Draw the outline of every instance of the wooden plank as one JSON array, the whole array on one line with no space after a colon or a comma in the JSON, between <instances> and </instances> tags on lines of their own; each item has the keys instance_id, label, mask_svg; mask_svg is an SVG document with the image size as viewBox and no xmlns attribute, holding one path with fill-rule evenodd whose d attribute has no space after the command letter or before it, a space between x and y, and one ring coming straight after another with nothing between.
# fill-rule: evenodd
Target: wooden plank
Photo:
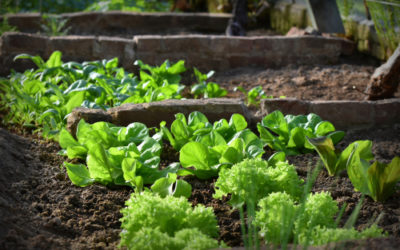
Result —
<instances>
[{"instance_id":1,"label":"wooden plank","mask_svg":"<svg viewBox=\"0 0 400 250\"><path fill-rule=\"evenodd\" d=\"M338 8L335 0L307 0L306 2L310 18L315 29L316 29L323 33L337 33L344 34L345 32L344 28Z\"/></svg>"}]
</instances>

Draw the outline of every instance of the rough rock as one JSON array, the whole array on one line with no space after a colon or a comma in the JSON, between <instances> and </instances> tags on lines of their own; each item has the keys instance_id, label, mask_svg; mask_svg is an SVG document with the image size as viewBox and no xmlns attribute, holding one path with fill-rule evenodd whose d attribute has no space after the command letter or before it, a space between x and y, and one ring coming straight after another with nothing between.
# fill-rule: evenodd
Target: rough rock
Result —
<instances>
[{"instance_id":1,"label":"rough rock","mask_svg":"<svg viewBox=\"0 0 400 250\"><path fill-rule=\"evenodd\" d=\"M67 130L71 132L74 136L75 135L77 126L80 120L83 119L87 122L90 123L94 123L100 121L102 121L111 122L112 120L111 116L105 111L100 109L92 109L80 107L78 107L73 110L70 114L67 119Z\"/></svg>"},{"instance_id":2,"label":"rough rock","mask_svg":"<svg viewBox=\"0 0 400 250\"><path fill-rule=\"evenodd\" d=\"M108 112L112 117L112 122L117 125L126 126L133 122L140 122L145 124L149 127L158 127L161 121L165 121L170 125L175 118L175 113L182 113L187 115L194 111L199 111L206 115L210 122L213 122L222 118L229 119L233 113L239 113L245 116L247 120L251 121L251 117L250 113L242 101L239 99L212 98L214 99L181 100L168 100L157 102L138 104L127 104L109 109Z\"/></svg>"}]
</instances>

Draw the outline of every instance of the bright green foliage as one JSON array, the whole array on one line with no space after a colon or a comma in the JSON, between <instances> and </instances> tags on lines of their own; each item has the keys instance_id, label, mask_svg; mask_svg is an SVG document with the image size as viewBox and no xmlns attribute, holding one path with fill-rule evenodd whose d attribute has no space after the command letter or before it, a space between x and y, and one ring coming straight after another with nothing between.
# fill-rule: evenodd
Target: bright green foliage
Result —
<instances>
[{"instance_id":1,"label":"bright green foliage","mask_svg":"<svg viewBox=\"0 0 400 250\"><path fill-rule=\"evenodd\" d=\"M368 140L356 141L350 144L346 149L341 152L334 148L331 138L325 137L308 139L318 153L330 175L334 175L347 168L348 175L352 183L356 190L371 197L376 201L384 201L394 193L396 184L400 179L400 157L393 158L392 162L388 164L381 163L376 160L372 165L368 162L374 159L371 149L372 149L372 142Z\"/></svg>"},{"instance_id":2,"label":"bright green foliage","mask_svg":"<svg viewBox=\"0 0 400 250\"><path fill-rule=\"evenodd\" d=\"M288 155L294 155L309 152L314 148L306 139L306 137L312 138L324 136L331 137L334 144L338 143L344 136L344 131L335 131L333 124L327 121L323 121L317 114L299 115L296 116L292 115L288 115L284 116L281 112L277 110L269 114L262 119L262 122L257 124L258 130L260 134L260 138L270 147L275 150L284 152Z\"/></svg>"},{"instance_id":3,"label":"bright green foliage","mask_svg":"<svg viewBox=\"0 0 400 250\"><path fill-rule=\"evenodd\" d=\"M127 249L146 250L152 250L156 249L169 250L206 250L219 248L218 241L206 235L200 231L196 228L188 228L177 231L173 237L170 236L166 233L160 231L159 228L152 228L146 227L141 229L135 234L134 238L130 240L131 244Z\"/></svg>"},{"instance_id":4,"label":"bright green foliage","mask_svg":"<svg viewBox=\"0 0 400 250\"><path fill-rule=\"evenodd\" d=\"M171 195L177 197L183 196L184 197L189 198L192 192L192 188L190 184L183 180L179 179L177 179L177 175L173 173L168 173L168 177L163 177L155 181L151 188L152 191L159 194L162 197L166 197L164 196Z\"/></svg>"},{"instance_id":5,"label":"bright green foliage","mask_svg":"<svg viewBox=\"0 0 400 250\"><path fill-rule=\"evenodd\" d=\"M53 15L42 15L43 24L42 22L41 27L41 28L44 33L48 36L63 36L67 35L70 29L71 28L66 26L68 19L62 18L61 16Z\"/></svg>"},{"instance_id":6,"label":"bright green foliage","mask_svg":"<svg viewBox=\"0 0 400 250\"><path fill-rule=\"evenodd\" d=\"M238 91L242 92L245 95L246 103L247 106L254 105L258 106L259 105L261 100L264 99L273 98L273 96L267 96L264 91L263 92L262 86L258 86L254 87L248 91L246 91L243 87L239 86L234 89L234 91L240 90Z\"/></svg>"},{"instance_id":7,"label":"bright green foliage","mask_svg":"<svg viewBox=\"0 0 400 250\"><path fill-rule=\"evenodd\" d=\"M211 71L207 74L203 74L198 70L194 67L194 72L197 82L197 84L193 85L191 88L191 92L194 96L196 98L200 98L198 97L203 96L205 98L212 98L223 97L227 95L227 90L220 87L217 83L211 82L206 82L214 73L214 71Z\"/></svg>"},{"instance_id":8,"label":"bright green foliage","mask_svg":"<svg viewBox=\"0 0 400 250\"><path fill-rule=\"evenodd\" d=\"M64 129L60 132L59 142L65 153L70 159L77 158L86 159L87 166L80 164L65 163L69 177L74 184L80 186L86 186L95 182L104 184L127 185L141 189L144 184L152 184L158 179L166 176L170 172L176 172L180 165L172 165L162 170L159 169L161 146L159 142L153 138L149 136L149 132L146 126L140 123L133 123L125 127L120 127L104 122L98 122L91 125L82 120L78 124L76 135L78 140L74 139L71 134Z\"/></svg>"},{"instance_id":9,"label":"bright green foliage","mask_svg":"<svg viewBox=\"0 0 400 250\"><path fill-rule=\"evenodd\" d=\"M373 156L371 150L372 146L372 142L367 140L361 141L357 141L350 144L346 149L341 152L334 147L331 137L320 137L318 138L308 138L308 142L313 146L318 153L328 172L332 176L337 174L341 171L346 169L348 162L349 157L351 156L353 151L355 150L359 153L360 157L366 161L372 160ZM359 145L356 147L354 146Z\"/></svg>"},{"instance_id":10,"label":"bright green foliage","mask_svg":"<svg viewBox=\"0 0 400 250\"><path fill-rule=\"evenodd\" d=\"M354 228L336 228L334 217L338 211L337 202L333 200L329 193L323 192L309 195L304 203L298 204L289 194L282 192L272 193L258 203L260 209L256 214L255 224L260 227L260 233L264 240L270 243L279 244L285 244L288 242L297 242L303 245L319 245L331 242L382 236L382 230L373 226L361 232L356 231Z\"/></svg>"},{"instance_id":11,"label":"bright green foliage","mask_svg":"<svg viewBox=\"0 0 400 250\"><path fill-rule=\"evenodd\" d=\"M161 129L164 135L175 149L180 151L180 160L181 164L186 170L178 172L181 175L193 174L202 179L206 179L217 176L219 169L223 166L229 167L241 161L246 158L260 158L264 152L263 144L259 138L247 128L247 123L244 117L239 114L232 115L229 122L224 119L219 120L212 125L202 113L196 111L189 114L188 119L182 114L177 114L176 119L171 126L171 132L166 128L164 124L161 124Z\"/></svg>"},{"instance_id":12,"label":"bright green foliage","mask_svg":"<svg viewBox=\"0 0 400 250\"><path fill-rule=\"evenodd\" d=\"M99 0L101 1L96 1L85 9L88 11L104 11L121 10L125 11L146 12L154 12L159 11L166 12L170 11L171 5L171 1L165 0Z\"/></svg>"},{"instance_id":13,"label":"bright green foliage","mask_svg":"<svg viewBox=\"0 0 400 250\"><path fill-rule=\"evenodd\" d=\"M159 249L207 249L219 246L216 241L211 238L218 236L218 228L216 218L211 208L206 208L202 205L198 205L192 209L192 204L182 197L178 198L171 196L167 196L163 198L155 194L146 191L140 194L135 192L131 197L126 203L126 207L121 210L123 217L121 220L122 224L121 241L120 245L128 247L128 249L156 249L160 247Z\"/></svg>"},{"instance_id":14,"label":"bright green foliage","mask_svg":"<svg viewBox=\"0 0 400 250\"><path fill-rule=\"evenodd\" d=\"M375 224L370 227L360 232L353 228L330 228L322 227L318 226L313 228L310 234L310 238L305 238L303 234L299 236L299 242L306 242L308 241L310 245L318 246L323 245L334 242L338 242L342 241L351 240L363 239L383 237L385 236L382 229Z\"/></svg>"},{"instance_id":15,"label":"bright green foliage","mask_svg":"<svg viewBox=\"0 0 400 250\"><path fill-rule=\"evenodd\" d=\"M276 192L285 192L299 200L303 190L302 185L303 181L298 176L294 166L282 161L277 161L276 159L272 158L270 162L259 159L247 159L235 165L230 169L222 169L215 185L215 193L214 197L220 199L224 196L231 194L231 198L230 202L233 206L238 207L242 206L245 201L252 200L256 203L261 199L271 193Z\"/></svg>"},{"instance_id":16,"label":"bright green foliage","mask_svg":"<svg viewBox=\"0 0 400 250\"><path fill-rule=\"evenodd\" d=\"M64 127L67 115L76 107L98 108L105 109L127 103L139 103L157 101L174 98L180 98L179 92L184 88L179 84L180 74L185 69L182 61L170 66L168 62L157 68L143 65L144 70L151 69L151 75L142 71L140 80L132 74L126 73L123 68L118 68L118 58L107 60L78 63L74 62L62 63L61 58L61 52L55 51L45 63L41 57L24 54L19 55L14 59L31 59L39 69L33 70L28 70L23 73L13 73L10 79L1 81L0 86L2 92L1 105L9 111L5 121L32 126L41 125L45 137L54 137Z\"/></svg>"},{"instance_id":17,"label":"bright green foliage","mask_svg":"<svg viewBox=\"0 0 400 250\"><path fill-rule=\"evenodd\" d=\"M0 36L5 32L14 32L18 31L17 28L18 27L13 26L8 23L8 18L5 16L3 16L3 20L0 25Z\"/></svg>"},{"instance_id":18,"label":"bright green foliage","mask_svg":"<svg viewBox=\"0 0 400 250\"><path fill-rule=\"evenodd\" d=\"M371 197L376 201L383 202L394 193L397 182L400 181L400 157L395 157L389 164L381 163L377 161L371 164L364 158L362 153L364 148L362 144L355 143L354 149L351 156L350 156L347 168L349 178L356 190Z\"/></svg>"}]
</instances>

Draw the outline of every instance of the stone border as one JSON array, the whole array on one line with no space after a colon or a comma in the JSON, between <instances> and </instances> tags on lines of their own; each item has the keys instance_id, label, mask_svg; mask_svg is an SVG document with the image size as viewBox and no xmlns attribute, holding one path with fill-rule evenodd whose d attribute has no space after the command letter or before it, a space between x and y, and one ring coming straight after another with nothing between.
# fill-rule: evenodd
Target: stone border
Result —
<instances>
[{"instance_id":1,"label":"stone border","mask_svg":"<svg viewBox=\"0 0 400 250\"><path fill-rule=\"evenodd\" d=\"M348 129L367 128L377 126L390 126L396 124L400 124L400 98L396 98L377 101L351 101L347 100L339 101L304 101L292 98L287 98L283 99L266 99L261 101L261 111L263 116L276 110L280 110L283 114L292 114L296 115L301 114L315 113L325 120L332 122L338 129Z\"/></svg>"},{"instance_id":2,"label":"stone border","mask_svg":"<svg viewBox=\"0 0 400 250\"><path fill-rule=\"evenodd\" d=\"M169 34L192 33L223 34L231 16L230 14L196 13L141 13L118 11L109 11L105 12L86 12L66 13L57 16L68 19L66 26L70 27L69 34L74 35L121 36L119 37L130 38L135 35L154 34ZM42 19L39 13L21 13L17 14L9 14L5 15L10 25L17 27L20 32L37 33L41 31L41 26ZM0 23L4 17L0 16Z\"/></svg>"},{"instance_id":3,"label":"stone border","mask_svg":"<svg viewBox=\"0 0 400 250\"><path fill-rule=\"evenodd\" d=\"M127 104L104 111L100 109L77 108L68 116L67 125L68 130L75 134L76 126L81 118L90 123L101 121L106 121L121 126L125 126L133 122L141 122L145 124L149 127L159 127L160 121L166 121L169 127L175 118L175 113L182 113L186 115L194 111L199 111L205 114L211 123L222 118L229 119L233 113L238 113L244 115L249 123L249 127L254 127L265 115L279 109L283 114L292 114L296 115L314 113L333 123L337 129L353 129L388 126L400 124L400 98L396 99L389 99L375 102L369 101L303 101L289 98L283 99L266 99L261 102L261 115L257 117L253 116L244 104L240 99L217 98L213 99L169 100L158 102L139 104Z\"/></svg>"},{"instance_id":4,"label":"stone border","mask_svg":"<svg viewBox=\"0 0 400 250\"><path fill-rule=\"evenodd\" d=\"M229 120L232 114L237 113L242 114L249 122L254 121L248 109L240 99L213 98L211 99L199 99L177 100L168 100L157 102L138 104L126 104L112 108L106 111L99 109L77 108L72 111L67 120L67 129L75 134L77 124L81 118L90 123L101 121L106 121L121 126L126 126L133 122L140 122L145 124L149 127L159 127L161 121L166 121L169 127L175 119L175 113L182 113L186 116L194 111L198 111L206 115L210 122L213 122L223 118Z\"/></svg>"},{"instance_id":5,"label":"stone border","mask_svg":"<svg viewBox=\"0 0 400 250\"><path fill-rule=\"evenodd\" d=\"M7 75L11 69L22 71L35 66L28 60L12 61L15 56L22 53L40 56L47 59L53 51L60 50L63 54L62 61L86 61L104 59L119 58L120 65L129 71L134 71L133 62L138 59L150 65L159 65L166 59L173 61L184 59L187 67L196 67L202 70L215 70L219 71L241 67L255 66L264 67L278 67L290 64L302 65L307 64L331 64L338 63L341 55L351 55L354 50L354 44L347 39L315 36L287 37L283 36L249 37L233 37L210 35L193 35L157 36L146 35L142 36L136 36L132 39L98 36L66 36L50 37L26 33L6 32L0 37L0 75Z\"/></svg>"}]
</instances>

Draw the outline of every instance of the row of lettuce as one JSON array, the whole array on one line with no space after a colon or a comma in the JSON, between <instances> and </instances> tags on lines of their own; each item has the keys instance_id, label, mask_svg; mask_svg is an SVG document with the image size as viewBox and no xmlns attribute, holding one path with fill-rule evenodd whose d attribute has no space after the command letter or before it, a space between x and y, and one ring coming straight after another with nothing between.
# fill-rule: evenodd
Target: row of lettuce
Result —
<instances>
[{"instance_id":1,"label":"row of lettuce","mask_svg":"<svg viewBox=\"0 0 400 250\"><path fill-rule=\"evenodd\" d=\"M243 239L247 246L258 246L260 236L265 242L283 245L290 243L305 245L318 245L341 240L383 236L382 232L375 224L360 233L353 228L354 221L347 224L345 228L338 228L339 219L333 220L339 211L337 202L327 193L310 194L311 180L305 184L297 175L295 168L286 161L286 155L295 155L317 151L330 175L336 175L345 169L356 190L370 196L376 201L383 201L393 194L396 184L400 178L400 158L396 157L388 164L376 162L368 164L373 158L371 141L355 141L340 153L334 146L345 136L344 132L335 130L333 124L314 114L293 116L276 111L266 116L257 125L258 134L249 129L246 119L241 114L233 114L229 121L224 119L211 123L203 113L195 112L188 115L176 114L176 118L169 127L164 121L158 128L147 128L145 124L135 123L123 127L104 122L89 124L82 120L78 123L76 135L70 134L65 128L65 118L74 108L80 106L105 109L125 103L141 103L182 97L181 75L186 69L183 61L170 65L168 61L159 67L153 67L137 61L140 71L139 78L117 67L118 59L84 63L61 63L61 52L54 52L47 62L37 56L21 55L16 58L28 58L34 61L38 68L21 73L14 72L10 78L1 82L2 106L8 109L8 116L5 121L39 127L45 136L57 139L63 149L62 153L72 160L64 163L70 180L76 185L83 187L96 183L107 185L126 185L136 189L123 210L121 244L131 249L207 249L225 245L214 238L218 236L217 221L212 209L199 205L193 209L187 199L192 194L192 186L181 177L189 175L202 179L216 179L214 197L220 199L230 195L230 204L241 211ZM215 97L226 95L226 90L221 89L217 84L206 82L212 73L206 75L194 69L198 83L190 88L193 96ZM179 154L179 161L164 163L161 152L169 145ZM277 151L266 160L265 147Z\"/></svg>"}]
</instances>

